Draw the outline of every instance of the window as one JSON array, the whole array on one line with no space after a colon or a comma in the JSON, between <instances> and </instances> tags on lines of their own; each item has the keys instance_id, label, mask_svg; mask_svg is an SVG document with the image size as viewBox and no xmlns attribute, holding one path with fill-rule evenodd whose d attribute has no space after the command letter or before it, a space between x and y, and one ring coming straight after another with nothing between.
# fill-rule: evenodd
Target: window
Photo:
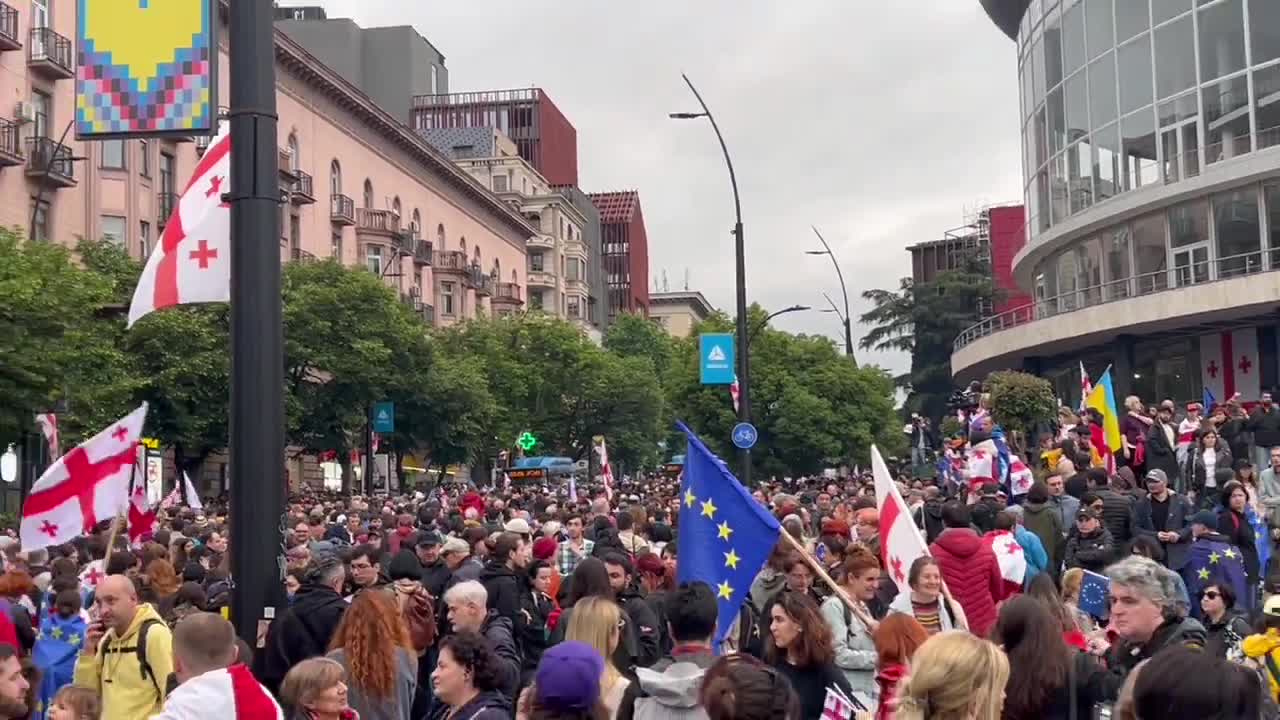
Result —
<instances>
[{"instance_id":1,"label":"window","mask_svg":"<svg viewBox=\"0 0 1280 720\"><path fill-rule=\"evenodd\" d=\"M442 251L446 249L446 232L443 224L439 224L437 228L437 240L435 250L438 251Z\"/></svg>"},{"instance_id":2,"label":"window","mask_svg":"<svg viewBox=\"0 0 1280 720\"><path fill-rule=\"evenodd\" d=\"M1248 83L1246 76L1242 75L1205 87L1202 92L1204 111L1203 125L1205 129L1205 162L1210 164L1249 153L1252 147L1250 128Z\"/></svg>"},{"instance_id":3,"label":"window","mask_svg":"<svg viewBox=\"0 0 1280 720\"><path fill-rule=\"evenodd\" d=\"M1117 40L1122 42L1150 28L1148 0L1116 0L1116 32ZM1164 0L1155 0L1159 3Z\"/></svg>"},{"instance_id":4,"label":"window","mask_svg":"<svg viewBox=\"0 0 1280 720\"><path fill-rule=\"evenodd\" d=\"M441 283L441 297L440 301L442 314L446 316L452 316L456 314L455 303L455 283L446 281Z\"/></svg>"},{"instance_id":5,"label":"window","mask_svg":"<svg viewBox=\"0 0 1280 720\"><path fill-rule=\"evenodd\" d=\"M1280 185L1270 184L1264 187L1264 196L1268 218L1269 237L1267 239L1267 247L1270 252L1269 267L1280 270Z\"/></svg>"},{"instance_id":6,"label":"window","mask_svg":"<svg viewBox=\"0 0 1280 720\"><path fill-rule=\"evenodd\" d=\"M298 142L296 135L291 134L287 141L287 147L289 155L290 170L297 171L300 169L300 152Z\"/></svg>"},{"instance_id":7,"label":"window","mask_svg":"<svg viewBox=\"0 0 1280 720\"><path fill-rule=\"evenodd\" d=\"M162 152L160 156L160 176L159 178L161 191L167 193L174 193L175 189L176 165L174 156L170 154Z\"/></svg>"},{"instance_id":8,"label":"window","mask_svg":"<svg viewBox=\"0 0 1280 720\"><path fill-rule=\"evenodd\" d=\"M383 268L382 247L375 245L371 245L366 247L366 264L369 271L380 277L382 273Z\"/></svg>"},{"instance_id":9,"label":"window","mask_svg":"<svg viewBox=\"0 0 1280 720\"><path fill-rule=\"evenodd\" d=\"M32 90L32 101L35 111L35 116L33 132L33 137L49 137L52 110L53 106L51 96L38 90ZM39 25L35 25L33 20L33 27L43 27Z\"/></svg>"},{"instance_id":10,"label":"window","mask_svg":"<svg viewBox=\"0 0 1280 720\"><path fill-rule=\"evenodd\" d=\"M1273 65L1254 73L1255 110L1257 121L1257 142L1260 149L1280 144L1280 65Z\"/></svg>"},{"instance_id":11,"label":"window","mask_svg":"<svg viewBox=\"0 0 1280 720\"><path fill-rule=\"evenodd\" d=\"M1273 2L1259 2L1255 1L1250 3L1249 16L1252 62L1257 65L1280 57L1280 4Z\"/></svg>"},{"instance_id":12,"label":"window","mask_svg":"<svg viewBox=\"0 0 1280 720\"><path fill-rule=\"evenodd\" d=\"M1099 202L1114 196L1120 192L1122 158L1118 124L1112 124L1100 130L1094 136L1094 143L1097 156L1097 164L1094 174L1094 201Z\"/></svg>"},{"instance_id":13,"label":"window","mask_svg":"<svg viewBox=\"0 0 1280 720\"><path fill-rule=\"evenodd\" d=\"M1108 53L1089 65L1089 92L1091 128L1101 127L1116 120L1118 116L1117 105L1115 57L1113 53Z\"/></svg>"},{"instance_id":14,"label":"window","mask_svg":"<svg viewBox=\"0 0 1280 720\"><path fill-rule=\"evenodd\" d=\"M1144 35L1139 38L1121 47L1118 52L1118 59L1121 112L1127 113L1152 103L1153 97L1150 35Z\"/></svg>"},{"instance_id":15,"label":"window","mask_svg":"<svg viewBox=\"0 0 1280 720\"><path fill-rule=\"evenodd\" d=\"M533 253L529 254L529 270L535 272L544 272L544 254L539 252L540 253Z\"/></svg>"},{"instance_id":16,"label":"window","mask_svg":"<svg viewBox=\"0 0 1280 720\"><path fill-rule=\"evenodd\" d=\"M568 299L568 305L567 312L569 317L577 319L582 319L581 304L581 300L579 296L570 296Z\"/></svg>"},{"instance_id":17,"label":"window","mask_svg":"<svg viewBox=\"0 0 1280 720\"><path fill-rule=\"evenodd\" d=\"M439 94L438 75L438 67L433 63L430 67L430 86L432 94Z\"/></svg>"},{"instance_id":18,"label":"window","mask_svg":"<svg viewBox=\"0 0 1280 720\"><path fill-rule=\"evenodd\" d=\"M149 257L151 249L151 224L147 221L140 221L140 255L144 260Z\"/></svg>"},{"instance_id":19,"label":"window","mask_svg":"<svg viewBox=\"0 0 1280 720\"><path fill-rule=\"evenodd\" d=\"M1086 58L1083 3L1077 3L1063 13L1063 25L1064 73L1069 74L1084 66Z\"/></svg>"},{"instance_id":20,"label":"window","mask_svg":"<svg viewBox=\"0 0 1280 720\"><path fill-rule=\"evenodd\" d=\"M1191 17L1187 16L1154 31L1156 76L1158 97L1163 99L1195 86L1196 80L1195 45Z\"/></svg>"},{"instance_id":21,"label":"window","mask_svg":"<svg viewBox=\"0 0 1280 720\"><path fill-rule=\"evenodd\" d=\"M508 178L503 175L494 175L492 179L493 181L493 190L495 193L506 192L508 189Z\"/></svg>"},{"instance_id":22,"label":"window","mask_svg":"<svg viewBox=\"0 0 1280 720\"><path fill-rule=\"evenodd\" d=\"M1208 199L1201 198L1169 209L1170 246L1176 248L1208 240L1209 235L1208 220Z\"/></svg>"},{"instance_id":23,"label":"window","mask_svg":"<svg viewBox=\"0 0 1280 720\"><path fill-rule=\"evenodd\" d=\"M100 167L106 169L122 170L125 169L125 141L116 139L114 140L103 140L100 144L101 155L100 160Z\"/></svg>"},{"instance_id":24,"label":"window","mask_svg":"<svg viewBox=\"0 0 1280 720\"><path fill-rule=\"evenodd\" d=\"M335 228L331 234L331 257L341 263L343 254L343 236L340 229Z\"/></svg>"},{"instance_id":25,"label":"window","mask_svg":"<svg viewBox=\"0 0 1280 720\"><path fill-rule=\"evenodd\" d=\"M1085 8L1086 32L1088 48L1088 55L1091 59L1114 46L1113 7L1113 0L1084 0Z\"/></svg>"},{"instance_id":26,"label":"window","mask_svg":"<svg viewBox=\"0 0 1280 720\"><path fill-rule=\"evenodd\" d=\"M1154 0L1152 4L1153 20L1154 24L1158 25L1163 22L1188 11L1192 8L1193 0Z\"/></svg>"},{"instance_id":27,"label":"window","mask_svg":"<svg viewBox=\"0 0 1280 720\"><path fill-rule=\"evenodd\" d=\"M1063 88L1065 108L1065 129L1067 143L1073 142L1088 134L1089 130L1088 103L1088 96L1085 72L1079 72L1067 80Z\"/></svg>"},{"instance_id":28,"label":"window","mask_svg":"<svg viewBox=\"0 0 1280 720\"><path fill-rule=\"evenodd\" d=\"M569 258L567 261L567 266L566 279L570 281L579 281L583 279L582 262L579 258Z\"/></svg>"},{"instance_id":29,"label":"window","mask_svg":"<svg viewBox=\"0 0 1280 720\"><path fill-rule=\"evenodd\" d=\"M1262 271L1260 224L1257 190L1253 187L1242 190L1217 194L1212 199L1216 234L1217 238L1218 278L1227 278Z\"/></svg>"},{"instance_id":30,"label":"window","mask_svg":"<svg viewBox=\"0 0 1280 720\"><path fill-rule=\"evenodd\" d=\"M1160 214L1152 214L1134 221L1132 225L1132 242L1135 261L1137 292L1143 294L1164 289L1168 286L1167 268L1167 258L1164 216Z\"/></svg>"},{"instance_id":31,"label":"window","mask_svg":"<svg viewBox=\"0 0 1280 720\"><path fill-rule=\"evenodd\" d=\"M422 226L421 215L419 210L415 208L412 214L412 222L411 227L416 232L421 232Z\"/></svg>"},{"instance_id":32,"label":"window","mask_svg":"<svg viewBox=\"0 0 1280 720\"><path fill-rule=\"evenodd\" d=\"M1200 68L1202 81L1207 81L1233 73L1245 68L1245 45L1243 15L1243 0L1220 0L1214 4L1199 9ZM1250 5L1268 4L1255 2Z\"/></svg>"},{"instance_id":33,"label":"window","mask_svg":"<svg viewBox=\"0 0 1280 720\"><path fill-rule=\"evenodd\" d=\"M34 219L32 230L32 239L36 241L48 241L50 234L50 220L49 216L50 208L50 203L46 200L37 201L33 196L32 201L32 215Z\"/></svg>"},{"instance_id":34,"label":"window","mask_svg":"<svg viewBox=\"0 0 1280 720\"><path fill-rule=\"evenodd\" d=\"M531 309L538 310L542 310L544 306L543 301L543 292L531 290L529 293L529 300Z\"/></svg>"},{"instance_id":35,"label":"window","mask_svg":"<svg viewBox=\"0 0 1280 720\"><path fill-rule=\"evenodd\" d=\"M300 250L300 217L296 214L290 214L289 227L289 234L290 248L296 250Z\"/></svg>"},{"instance_id":36,"label":"window","mask_svg":"<svg viewBox=\"0 0 1280 720\"><path fill-rule=\"evenodd\" d=\"M335 159L331 161L330 176L330 189L331 195L338 195L342 194L342 174L341 167L338 161Z\"/></svg>"},{"instance_id":37,"label":"window","mask_svg":"<svg viewBox=\"0 0 1280 720\"><path fill-rule=\"evenodd\" d=\"M367 208L371 208L375 207L374 202L374 195L373 186L370 179L366 178L363 188L363 203L362 207Z\"/></svg>"},{"instance_id":38,"label":"window","mask_svg":"<svg viewBox=\"0 0 1280 720\"><path fill-rule=\"evenodd\" d=\"M1106 232L1103 236L1103 251L1106 257L1106 300L1112 300L1132 296L1130 276L1129 238L1128 227L1123 227Z\"/></svg>"},{"instance_id":39,"label":"window","mask_svg":"<svg viewBox=\"0 0 1280 720\"><path fill-rule=\"evenodd\" d=\"M151 178L150 141L142 138L139 142L140 151L139 160L139 171L141 176L145 178Z\"/></svg>"},{"instance_id":40,"label":"window","mask_svg":"<svg viewBox=\"0 0 1280 720\"><path fill-rule=\"evenodd\" d=\"M1121 123L1124 163L1122 170L1124 175L1123 189L1127 191L1157 182L1159 175L1157 160L1157 146L1155 130L1155 120L1152 108L1148 107L1141 111L1127 117Z\"/></svg>"},{"instance_id":41,"label":"window","mask_svg":"<svg viewBox=\"0 0 1280 720\"><path fill-rule=\"evenodd\" d=\"M123 246L126 240L126 218L118 216L104 215L101 218L101 238L119 246Z\"/></svg>"}]
</instances>

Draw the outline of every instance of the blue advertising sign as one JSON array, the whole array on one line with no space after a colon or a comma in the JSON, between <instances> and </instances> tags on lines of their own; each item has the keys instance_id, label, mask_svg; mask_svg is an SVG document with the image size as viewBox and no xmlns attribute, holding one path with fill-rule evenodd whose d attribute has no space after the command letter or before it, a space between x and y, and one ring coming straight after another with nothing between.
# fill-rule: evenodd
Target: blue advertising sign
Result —
<instances>
[{"instance_id":1,"label":"blue advertising sign","mask_svg":"<svg viewBox=\"0 0 1280 720\"><path fill-rule=\"evenodd\" d=\"M743 422L734 426L732 433L732 440L735 446L741 449L746 450L752 448L756 443L758 439L758 434L757 430L752 424Z\"/></svg>"},{"instance_id":2,"label":"blue advertising sign","mask_svg":"<svg viewBox=\"0 0 1280 720\"><path fill-rule=\"evenodd\" d=\"M735 351L734 336L729 333L708 333L699 336L701 385L731 385L735 378Z\"/></svg>"},{"instance_id":3,"label":"blue advertising sign","mask_svg":"<svg viewBox=\"0 0 1280 720\"><path fill-rule=\"evenodd\" d=\"M377 433L391 433L395 431L395 425L394 421L395 411L393 402L379 402L374 405L373 412L373 431Z\"/></svg>"}]
</instances>

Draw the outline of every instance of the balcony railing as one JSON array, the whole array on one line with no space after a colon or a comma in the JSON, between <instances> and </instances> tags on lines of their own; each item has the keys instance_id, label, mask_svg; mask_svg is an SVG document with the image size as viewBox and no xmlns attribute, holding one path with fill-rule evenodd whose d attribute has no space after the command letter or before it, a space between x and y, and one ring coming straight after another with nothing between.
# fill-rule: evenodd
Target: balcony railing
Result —
<instances>
[{"instance_id":1,"label":"balcony railing","mask_svg":"<svg viewBox=\"0 0 1280 720\"><path fill-rule=\"evenodd\" d=\"M166 192L162 191L157 194L157 223L158 227L163 228L167 223L178 203L178 195L174 192Z\"/></svg>"},{"instance_id":2,"label":"balcony railing","mask_svg":"<svg viewBox=\"0 0 1280 720\"><path fill-rule=\"evenodd\" d=\"M469 272L470 266L466 254L460 251L435 251L433 254L433 266L436 271L463 273Z\"/></svg>"},{"instance_id":3,"label":"balcony railing","mask_svg":"<svg viewBox=\"0 0 1280 720\"><path fill-rule=\"evenodd\" d=\"M292 187L291 199L294 204L302 205L305 204L313 204L315 200L313 184L313 179L311 175L301 171L296 171L297 179L293 182Z\"/></svg>"},{"instance_id":4,"label":"balcony railing","mask_svg":"<svg viewBox=\"0 0 1280 720\"><path fill-rule=\"evenodd\" d=\"M424 303L422 306L422 316L425 323L430 326L434 326L436 321L435 307L431 304Z\"/></svg>"},{"instance_id":5,"label":"balcony railing","mask_svg":"<svg viewBox=\"0 0 1280 720\"><path fill-rule=\"evenodd\" d=\"M282 148L278 148L278 169L281 176L287 179L291 179L296 177L296 172L293 165L293 155L288 149Z\"/></svg>"},{"instance_id":6,"label":"balcony railing","mask_svg":"<svg viewBox=\"0 0 1280 720\"><path fill-rule=\"evenodd\" d=\"M1002 331L1083 309L1137 297L1260 273L1280 270L1280 248L1276 248L1176 266L1074 290L1032 302L984 319L961 332L954 341L953 352L958 351L974 341Z\"/></svg>"},{"instance_id":7,"label":"balcony railing","mask_svg":"<svg viewBox=\"0 0 1280 720\"><path fill-rule=\"evenodd\" d=\"M309 263L318 261L318 258L314 254L299 248L291 248L291 260L295 262Z\"/></svg>"},{"instance_id":8,"label":"balcony railing","mask_svg":"<svg viewBox=\"0 0 1280 720\"><path fill-rule=\"evenodd\" d=\"M18 28L18 11L6 3L0 2L0 51L16 50L21 48L22 44L20 38Z\"/></svg>"},{"instance_id":9,"label":"balcony railing","mask_svg":"<svg viewBox=\"0 0 1280 720\"><path fill-rule=\"evenodd\" d=\"M354 201L348 196L339 193L331 195L331 222L335 224L348 226L355 224L355 212Z\"/></svg>"},{"instance_id":10,"label":"balcony railing","mask_svg":"<svg viewBox=\"0 0 1280 720\"><path fill-rule=\"evenodd\" d=\"M47 27L33 27L30 32L30 41L28 49L28 64L31 68L42 72L54 79L69 79L74 77L74 64L71 40Z\"/></svg>"},{"instance_id":11,"label":"balcony railing","mask_svg":"<svg viewBox=\"0 0 1280 720\"><path fill-rule=\"evenodd\" d=\"M476 290L478 296L491 296L493 291L494 278L490 275L485 273L477 266L473 265L469 272L468 284Z\"/></svg>"},{"instance_id":12,"label":"balcony railing","mask_svg":"<svg viewBox=\"0 0 1280 720\"><path fill-rule=\"evenodd\" d=\"M400 231L400 217L391 211L366 208L359 208L356 212L356 223L358 231L388 235L397 235Z\"/></svg>"},{"instance_id":13,"label":"balcony railing","mask_svg":"<svg viewBox=\"0 0 1280 720\"><path fill-rule=\"evenodd\" d=\"M9 120L0 117L0 167L21 165L24 160L24 156L19 138L19 125Z\"/></svg>"},{"instance_id":14,"label":"balcony railing","mask_svg":"<svg viewBox=\"0 0 1280 720\"><path fill-rule=\"evenodd\" d=\"M55 187L68 187L76 184L74 173L74 161L70 148L46 137L33 137L28 139L28 157L26 174L30 177L45 178Z\"/></svg>"},{"instance_id":15,"label":"balcony railing","mask_svg":"<svg viewBox=\"0 0 1280 720\"><path fill-rule=\"evenodd\" d=\"M426 266L432 265L433 253L433 244L429 241L419 239L415 239L413 243L413 256L415 264Z\"/></svg>"},{"instance_id":16,"label":"balcony railing","mask_svg":"<svg viewBox=\"0 0 1280 720\"><path fill-rule=\"evenodd\" d=\"M502 302L519 304L523 302L521 286L517 283L503 282L498 282L495 287L493 297L493 302Z\"/></svg>"}]
</instances>

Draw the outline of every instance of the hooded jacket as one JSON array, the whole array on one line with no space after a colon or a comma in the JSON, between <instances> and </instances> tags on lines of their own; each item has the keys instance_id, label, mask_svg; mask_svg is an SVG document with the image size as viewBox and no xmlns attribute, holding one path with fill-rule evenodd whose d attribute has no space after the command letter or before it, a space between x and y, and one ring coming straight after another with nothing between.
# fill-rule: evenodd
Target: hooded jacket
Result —
<instances>
[{"instance_id":1,"label":"hooded jacket","mask_svg":"<svg viewBox=\"0 0 1280 720\"><path fill-rule=\"evenodd\" d=\"M784 587L786 580L786 575L767 566L756 576L751 585L749 599L757 613L761 613L768 602Z\"/></svg>"},{"instance_id":2,"label":"hooded jacket","mask_svg":"<svg viewBox=\"0 0 1280 720\"><path fill-rule=\"evenodd\" d=\"M498 689L507 699L507 707L513 707L517 697L521 673L521 656L514 638L511 619L499 615L493 610L489 611L479 633L485 637L496 656L497 664ZM458 715L457 718L466 718L466 715Z\"/></svg>"},{"instance_id":3,"label":"hooded jacket","mask_svg":"<svg viewBox=\"0 0 1280 720\"><path fill-rule=\"evenodd\" d=\"M835 652L834 661L854 691L864 693L873 700L879 695L874 677L878 656L870 629L859 617L846 607L838 596L832 596L823 602L820 609L823 618L832 632ZM909 599L910 593L900 595Z\"/></svg>"},{"instance_id":4,"label":"hooded jacket","mask_svg":"<svg viewBox=\"0 0 1280 720\"><path fill-rule=\"evenodd\" d=\"M173 669L171 631L151 605L145 602L139 605L131 623L121 636L114 628L107 631L99 643L95 654L82 653L75 664L74 685L97 691L102 697L103 718L148 718L160 712L164 703L166 682ZM151 675L144 675L137 648L142 625L152 620L146 635L146 657Z\"/></svg>"},{"instance_id":5,"label":"hooded jacket","mask_svg":"<svg viewBox=\"0 0 1280 720\"><path fill-rule=\"evenodd\" d=\"M708 647L688 645L675 647L670 656L660 660L650 668L637 668L637 681L629 685L619 706L616 720L663 720L706 719L708 715L698 702L698 695L705 673L715 663L716 658Z\"/></svg>"},{"instance_id":6,"label":"hooded jacket","mask_svg":"<svg viewBox=\"0 0 1280 720\"><path fill-rule=\"evenodd\" d=\"M438 702L428 717L428 720L498 720L510 720L511 714L509 710L511 703L499 691L484 691L460 708L455 712L448 706Z\"/></svg>"},{"instance_id":7,"label":"hooded jacket","mask_svg":"<svg viewBox=\"0 0 1280 720\"><path fill-rule=\"evenodd\" d=\"M924 531L926 543L932 543L946 529L942 519L942 509L943 503L941 499L935 498L926 501L920 508L914 512L917 526Z\"/></svg>"},{"instance_id":8,"label":"hooded jacket","mask_svg":"<svg viewBox=\"0 0 1280 720\"><path fill-rule=\"evenodd\" d=\"M480 573L479 581L483 584L488 594L488 610L495 611L501 616L509 619L513 624L520 610L521 582L514 572L503 563L491 560Z\"/></svg>"},{"instance_id":9,"label":"hooded jacket","mask_svg":"<svg viewBox=\"0 0 1280 720\"><path fill-rule=\"evenodd\" d=\"M630 585L617 595L617 602L626 612L632 623L635 634L635 654L633 660L635 667L650 667L662 657L661 641L657 616L644 597L634 585ZM625 671L625 667L619 669Z\"/></svg>"},{"instance_id":10,"label":"hooded jacket","mask_svg":"<svg viewBox=\"0 0 1280 720\"><path fill-rule=\"evenodd\" d=\"M1264 668L1264 674L1268 679L1269 691L1273 700L1280 700L1280 678L1270 668L1266 658L1271 658L1271 664L1280 670L1280 630L1274 629L1268 629L1265 634L1256 634L1245 637L1241 644L1241 649L1245 656L1254 660Z\"/></svg>"},{"instance_id":11,"label":"hooded jacket","mask_svg":"<svg viewBox=\"0 0 1280 720\"><path fill-rule=\"evenodd\" d=\"M991 549L984 544L981 537L968 528L950 528L943 532L930 547L930 552L938 561L943 578L951 594L961 607L969 623L969 630L980 637L985 637L996 620L996 601L1003 595L1003 580L997 559Z\"/></svg>"},{"instance_id":12,"label":"hooded jacket","mask_svg":"<svg viewBox=\"0 0 1280 720\"><path fill-rule=\"evenodd\" d=\"M279 686L290 668L305 659L325 653L348 605L331 587L306 582L299 590L291 607L273 621L268 629L264 647L256 655L255 675L274 694L278 694Z\"/></svg>"}]
</instances>

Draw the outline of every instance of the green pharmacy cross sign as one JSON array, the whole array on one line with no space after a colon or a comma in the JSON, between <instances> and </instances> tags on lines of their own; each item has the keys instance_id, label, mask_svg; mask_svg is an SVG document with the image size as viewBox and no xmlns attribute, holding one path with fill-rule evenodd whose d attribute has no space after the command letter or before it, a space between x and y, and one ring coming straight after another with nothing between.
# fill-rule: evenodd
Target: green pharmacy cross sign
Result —
<instances>
[{"instance_id":1,"label":"green pharmacy cross sign","mask_svg":"<svg viewBox=\"0 0 1280 720\"><path fill-rule=\"evenodd\" d=\"M516 442L519 447L524 451L527 452L533 449L536 445L538 441L536 437L531 433L525 430L518 438Z\"/></svg>"}]
</instances>

